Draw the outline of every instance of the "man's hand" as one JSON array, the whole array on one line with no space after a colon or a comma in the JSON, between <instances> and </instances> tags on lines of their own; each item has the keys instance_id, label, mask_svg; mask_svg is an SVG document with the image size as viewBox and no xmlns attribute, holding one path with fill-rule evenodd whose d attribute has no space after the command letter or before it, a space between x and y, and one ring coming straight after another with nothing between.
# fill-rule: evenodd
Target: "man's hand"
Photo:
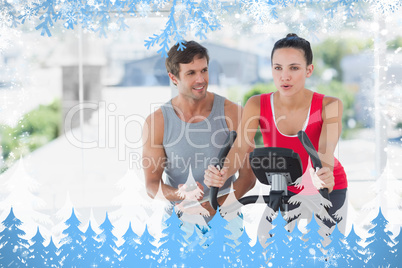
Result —
<instances>
[{"instance_id":1,"label":"man's hand","mask_svg":"<svg viewBox=\"0 0 402 268\"><path fill-rule=\"evenodd\" d=\"M206 208L205 208L197 201L187 201L185 200L177 204L176 205L176 210L189 215L201 215L205 217L208 216L210 216L210 211ZM207 202L206 202L202 204L209 203Z\"/></svg>"},{"instance_id":2,"label":"man's hand","mask_svg":"<svg viewBox=\"0 0 402 268\"><path fill-rule=\"evenodd\" d=\"M217 213L211 206L209 201L201 203L198 202L203 199L203 193L204 188L198 181L197 183L198 188L190 191L184 191L188 188L185 184L181 184L180 183L178 193L179 191L185 195L185 199L181 202L176 205L177 210L187 214L194 215L201 215L205 217L208 216L213 216Z\"/></svg>"},{"instance_id":3,"label":"man's hand","mask_svg":"<svg viewBox=\"0 0 402 268\"><path fill-rule=\"evenodd\" d=\"M315 172L313 168L309 169L313 184L318 190L324 188L328 188L328 193L332 192L334 185L335 185L333 172L327 167L324 167Z\"/></svg>"},{"instance_id":4,"label":"man's hand","mask_svg":"<svg viewBox=\"0 0 402 268\"><path fill-rule=\"evenodd\" d=\"M204 179L204 183L209 187L216 187L221 188L224 184L227 179L226 176L227 172L227 168L223 168L222 170L218 170L215 166L209 164L208 169L205 170Z\"/></svg>"},{"instance_id":5,"label":"man's hand","mask_svg":"<svg viewBox=\"0 0 402 268\"><path fill-rule=\"evenodd\" d=\"M198 182L196 182L197 187L194 188L185 184L181 184L178 186L178 190L177 192L178 196L186 201L199 201L203 199L204 193L204 187Z\"/></svg>"}]
</instances>

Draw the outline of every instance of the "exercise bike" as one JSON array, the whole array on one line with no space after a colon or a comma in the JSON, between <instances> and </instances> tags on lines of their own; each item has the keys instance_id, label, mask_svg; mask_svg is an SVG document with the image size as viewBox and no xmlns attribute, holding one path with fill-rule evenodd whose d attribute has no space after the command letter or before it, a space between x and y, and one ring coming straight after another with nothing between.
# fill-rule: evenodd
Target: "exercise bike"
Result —
<instances>
[{"instance_id":1,"label":"exercise bike","mask_svg":"<svg viewBox=\"0 0 402 268\"><path fill-rule=\"evenodd\" d=\"M276 212L280 209L281 212L287 212L290 196L288 193L287 187L294 184L296 180L302 176L303 172L302 164L299 155L290 149L274 147L255 148L249 155L249 160L253 171L260 183L267 185L271 185L271 189L269 195L257 196L258 195L242 197L238 202L225 208L226 211L238 209L240 205L245 205L258 203L261 200L274 211ZM298 131L298 138L311 158L312 164L315 170L322 168L322 164L314 147L307 135L304 131ZM225 159L237 136L236 131L231 131L224 144L225 146L221 150L218 156L219 161L215 166L220 170L224 165ZM219 189L218 187L211 187L210 192L210 204L216 211L219 205L217 200L217 196ZM330 201L327 187L319 190L320 194L326 199ZM327 213L329 208L326 207Z\"/></svg>"}]
</instances>

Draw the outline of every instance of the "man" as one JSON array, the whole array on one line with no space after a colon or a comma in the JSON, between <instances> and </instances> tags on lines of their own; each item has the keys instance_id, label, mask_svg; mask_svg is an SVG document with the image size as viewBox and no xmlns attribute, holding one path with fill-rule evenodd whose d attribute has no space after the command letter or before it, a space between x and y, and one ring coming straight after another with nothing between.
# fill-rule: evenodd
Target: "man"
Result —
<instances>
[{"instance_id":1,"label":"man","mask_svg":"<svg viewBox=\"0 0 402 268\"><path fill-rule=\"evenodd\" d=\"M165 65L170 79L177 88L179 94L146 118L143 134L143 162L147 191L150 198L155 198L160 186L165 198L174 203L181 202L185 197L183 186L192 176L200 190L196 194L196 199L200 200L205 196L209 196L209 190L204 183L204 172L210 163L216 162L218 154L229 132L236 129L239 123L242 110L240 106L216 94L207 91L208 87L208 68L209 58L207 49L196 42L190 41L185 44L186 48L182 51L178 49L178 45L173 46L168 53ZM237 200L255 186L255 177L248 164L239 170L238 180L230 179L223 188L229 188L232 180ZM208 211L212 217L215 213L209 202L203 202L202 207ZM226 195L218 199L220 206L225 201ZM166 171L166 181L162 180L162 173Z\"/></svg>"}]
</instances>

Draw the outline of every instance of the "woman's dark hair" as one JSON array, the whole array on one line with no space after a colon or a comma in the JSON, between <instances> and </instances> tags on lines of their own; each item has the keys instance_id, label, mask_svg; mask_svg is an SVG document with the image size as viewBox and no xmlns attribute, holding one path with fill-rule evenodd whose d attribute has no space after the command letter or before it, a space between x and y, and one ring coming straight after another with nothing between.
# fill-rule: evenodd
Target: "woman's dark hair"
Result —
<instances>
[{"instance_id":1,"label":"woman's dark hair","mask_svg":"<svg viewBox=\"0 0 402 268\"><path fill-rule=\"evenodd\" d=\"M179 50L179 44L174 45L169 51L165 63L166 68L168 73L172 73L174 76L179 77L180 68L179 63L186 64L191 63L196 56L198 60L199 59L206 58L208 65L209 63L209 57L207 49L198 43L194 41L189 41L185 43L184 42L185 50Z\"/></svg>"},{"instance_id":2,"label":"woman's dark hair","mask_svg":"<svg viewBox=\"0 0 402 268\"><path fill-rule=\"evenodd\" d=\"M305 40L305 39L300 37L293 33L289 33L286 37L281 39L276 42L273 48L271 55L271 64L272 62L274 51L281 48L293 48L302 50L304 52L304 56L308 65L312 64L313 59L313 55L311 47L309 41Z\"/></svg>"}]
</instances>

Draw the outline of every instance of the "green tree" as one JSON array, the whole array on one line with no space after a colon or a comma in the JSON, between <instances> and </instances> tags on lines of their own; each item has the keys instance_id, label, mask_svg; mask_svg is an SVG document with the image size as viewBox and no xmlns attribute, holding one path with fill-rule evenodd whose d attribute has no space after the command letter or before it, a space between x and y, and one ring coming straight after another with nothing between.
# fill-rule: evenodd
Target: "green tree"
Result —
<instances>
[{"instance_id":1,"label":"green tree","mask_svg":"<svg viewBox=\"0 0 402 268\"><path fill-rule=\"evenodd\" d=\"M348 129L349 131L348 125L348 121L353 118L354 118L355 114L354 107L355 94L354 90L350 87L346 86L342 83L338 81L334 80L329 83L317 85L317 92L325 95L335 97L341 100L343 104L343 112L342 121L343 129L342 136L343 138L347 137Z\"/></svg>"},{"instance_id":2,"label":"green tree","mask_svg":"<svg viewBox=\"0 0 402 268\"><path fill-rule=\"evenodd\" d=\"M255 95L256 95L273 92L277 90L273 82L268 84L266 83L260 83L253 85L253 86L250 90L246 92L243 98L243 105L245 105L249 98Z\"/></svg>"},{"instance_id":3,"label":"green tree","mask_svg":"<svg viewBox=\"0 0 402 268\"><path fill-rule=\"evenodd\" d=\"M402 48L402 38L401 36L397 36L396 38L392 40L387 42L387 49L390 50L395 50L399 48Z\"/></svg>"},{"instance_id":4,"label":"green tree","mask_svg":"<svg viewBox=\"0 0 402 268\"><path fill-rule=\"evenodd\" d=\"M255 84L248 92L247 91L243 98L243 106L245 105L249 98L250 98L255 95L259 95L261 94L268 93L276 91L276 87L275 87L274 83L267 84L263 83L257 83L259 84ZM262 135L259 127L254 138L256 146L259 147L263 146L263 142Z\"/></svg>"},{"instance_id":5,"label":"green tree","mask_svg":"<svg viewBox=\"0 0 402 268\"><path fill-rule=\"evenodd\" d=\"M313 63L315 67L314 71L313 76L321 76L323 72L327 69L331 68L336 71L336 76L333 78L339 81L342 81L343 73L341 67L341 61L345 56L359 53L364 50L372 48L373 44L373 41L368 39L366 40L346 38L328 38L321 43L313 47L313 51L315 59Z\"/></svg>"},{"instance_id":6,"label":"green tree","mask_svg":"<svg viewBox=\"0 0 402 268\"><path fill-rule=\"evenodd\" d=\"M22 117L15 127L4 125L0 127L0 137L2 153L3 158L7 165L10 165L15 160L33 151L58 137L60 129L61 119L61 104L59 100L56 100L48 105L41 105L37 108L22 116ZM8 167L3 167L2 171L3 171Z\"/></svg>"}]
</instances>

